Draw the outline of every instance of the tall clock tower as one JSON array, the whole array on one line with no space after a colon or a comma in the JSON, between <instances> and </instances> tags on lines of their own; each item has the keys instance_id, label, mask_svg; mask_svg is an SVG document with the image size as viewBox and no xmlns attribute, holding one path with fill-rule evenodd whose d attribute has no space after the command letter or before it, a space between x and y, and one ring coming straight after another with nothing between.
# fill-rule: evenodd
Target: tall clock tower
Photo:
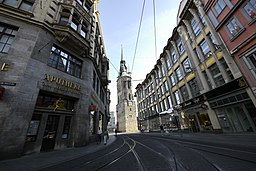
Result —
<instances>
[{"instance_id":1,"label":"tall clock tower","mask_svg":"<svg viewBox=\"0 0 256 171\"><path fill-rule=\"evenodd\" d=\"M137 132L138 130L137 124L136 107L135 101L133 97L131 79L131 74L132 73L128 72L126 64L124 59L123 58L123 49L121 49L121 57L119 74L117 80L117 98L118 96L116 108L117 120L117 128L119 132Z\"/></svg>"}]
</instances>

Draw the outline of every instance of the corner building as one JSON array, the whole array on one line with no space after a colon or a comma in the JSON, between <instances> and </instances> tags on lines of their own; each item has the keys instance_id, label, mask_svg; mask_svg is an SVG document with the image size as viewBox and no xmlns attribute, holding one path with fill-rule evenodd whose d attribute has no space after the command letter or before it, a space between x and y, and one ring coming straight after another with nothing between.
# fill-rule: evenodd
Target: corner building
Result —
<instances>
[{"instance_id":1,"label":"corner building","mask_svg":"<svg viewBox=\"0 0 256 171\"><path fill-rule=\"evenodd\" d=\"M245 78L239 69L226 46L222 41L205 12L204 11L204 3L199 0L183 0L180 4L177 16L177 27L174 28L172 36L168 40L167 44L164 48L162 53L155 66L142 83L137 85L136 90L139 120L139 126L146 131L159 131L159 127L162 123L167 129L181 129L190 132L256 132L254 120L255 108L253 104L253 99L248 92L249 87Z\"/></svg>"},{"instance_id":2,"label":"corner building","mask_svg":"<svg viewBox=\"0 0 256 171\"><path fill-rule=\"evenodd\" d=\"M15 157L34 152L48 151L62 148L84 146L95 139L98 127L106 127L109 114L110 93L108 89L108 78L109 62L106 56L98 16L97 5L96 1L88 0L61 0L27 1L19 0L15 1L9 0L0 0L0 63L1 67L0 76L0 80L2 92L0 102L0 158L3 159Z\"/></svg>"}]
</instances>

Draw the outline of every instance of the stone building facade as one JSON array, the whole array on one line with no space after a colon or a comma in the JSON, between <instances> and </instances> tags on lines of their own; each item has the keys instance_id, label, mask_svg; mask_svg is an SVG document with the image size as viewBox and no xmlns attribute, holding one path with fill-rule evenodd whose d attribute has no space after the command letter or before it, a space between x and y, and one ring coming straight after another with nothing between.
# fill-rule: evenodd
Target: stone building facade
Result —
<instances>
[{"instance_id":1,"label":"stone building facade","mask_svg":"<svg viewBox=\"0 0 256 171\"><path fill-rule=\"evenodd\" d=\"M25 154L34 152L47 151L62 148L83 146L87 144L96 137L96 132L99 127L106 127L109 114L110 93L108 89L108 78L109 62L106 56L98 18L97 5L96 1L90 0L60 0L30 1L16 0L18 1L6 0L0 0L0 66L1 64L0 79L1 89L5 91L1 94L0 105L0 159L15 157Z\"/></svg>"},{"instance_id":2,"label":"stone building facade","mask_svg":"<svg viewBox=\"0 0 256 171\"><path fill-rule=\"evenodd\" d=\"M139 124L145 131L154 131L159 130L159 125L162 124L169 129L179 129L186 130L190 132L254 132L256 131L255 113L254 98L250 95L250 91L246 80L226 46L223 42L204 10L204 3L199 0L182 0L179 9L177 16L177 26L173 29L173 33L163 50L155 66L142 83L137 85L136 90L138 108Z\"/></svg>"},{"instance_id":3,"label":"stone building facade","mask_svg":"<svg viewBox=\"0 0 256 171\"><path fill-rule=\"evenodd\" d=\"M138 129L137 125L136 106L135 101L133 97L131 80L132 80L131 74L132 73L128 72L126 64L124 59L123 58L123 51L121 54L120 68L119 75L117 81L117 95L118 99L116 107L117 124L117 128L118 132L137 132Z\"/></svg>"}]
</instances>

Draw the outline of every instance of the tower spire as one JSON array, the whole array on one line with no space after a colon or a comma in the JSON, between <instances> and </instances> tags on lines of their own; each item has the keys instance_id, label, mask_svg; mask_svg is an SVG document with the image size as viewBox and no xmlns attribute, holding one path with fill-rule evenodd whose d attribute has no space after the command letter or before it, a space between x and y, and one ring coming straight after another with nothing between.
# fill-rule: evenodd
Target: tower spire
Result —
<instances>
[{"instance_id":1,"label":"tower spire","mask_svg":"<svg viewBox=\"0 0 256 171\"><path fill-rule=\"evenodd\" d=\"M123 55L123 48L121 44L121 56L120 67L119 76L121 76L127 74L127 67L125 63L125 61Z\"/></svg>"},{"instance_id":2,"label":"tower spire","mask_svg":"<svg viewBox=\"0 0 256 171\"><path fill-rule=\"evenodd\" d=\"M125 60L123 58L123 47L121 43L121 61Z\"/></svg>"}]
</instances>

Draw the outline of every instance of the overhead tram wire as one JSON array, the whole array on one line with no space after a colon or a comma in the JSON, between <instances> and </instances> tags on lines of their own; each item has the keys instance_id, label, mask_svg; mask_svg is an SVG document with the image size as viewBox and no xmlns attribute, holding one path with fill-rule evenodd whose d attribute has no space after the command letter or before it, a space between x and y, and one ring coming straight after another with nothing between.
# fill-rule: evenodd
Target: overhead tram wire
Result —
<instances>
[{"instance_id":1,"label":"overhead tram wire","mask_svg":"<svg viewBox=\"0 0 256 171\"><path fill-rule=\"evenodd\" d=\"M144 14L145 0L143 2L143 3L141 15L139 26L137 37L135 48L134 56L133 59L131 73L132 73L134 65L136 54L138 43L140 32L142 22L143 14Z\"/></svg>"},{"instance_id":2,"label":"overhead tram wire","mask_svg":"<svg viewBox=\"0 0 256 171\"><path fill-rule=\"evenodd\" d=\"M110 63L117 72L118 74L119 72L113 64L109 58L109 61Z\"/></svg>"},{"instance_id":3,"label":"overhead tram wire","mask_svg":"<svg viewBox=\"0 0 256 171\"><path fill-rule=\"evenodd\" d=\"M155 0L153 0L153 9L154 23L154 31L155 45L155 53L156 61L158 59L157 54L157 42L156 39L157 41L156 30L156 21L155 8L156 10L155 4Z\"/></svg>"}]
</instances>

